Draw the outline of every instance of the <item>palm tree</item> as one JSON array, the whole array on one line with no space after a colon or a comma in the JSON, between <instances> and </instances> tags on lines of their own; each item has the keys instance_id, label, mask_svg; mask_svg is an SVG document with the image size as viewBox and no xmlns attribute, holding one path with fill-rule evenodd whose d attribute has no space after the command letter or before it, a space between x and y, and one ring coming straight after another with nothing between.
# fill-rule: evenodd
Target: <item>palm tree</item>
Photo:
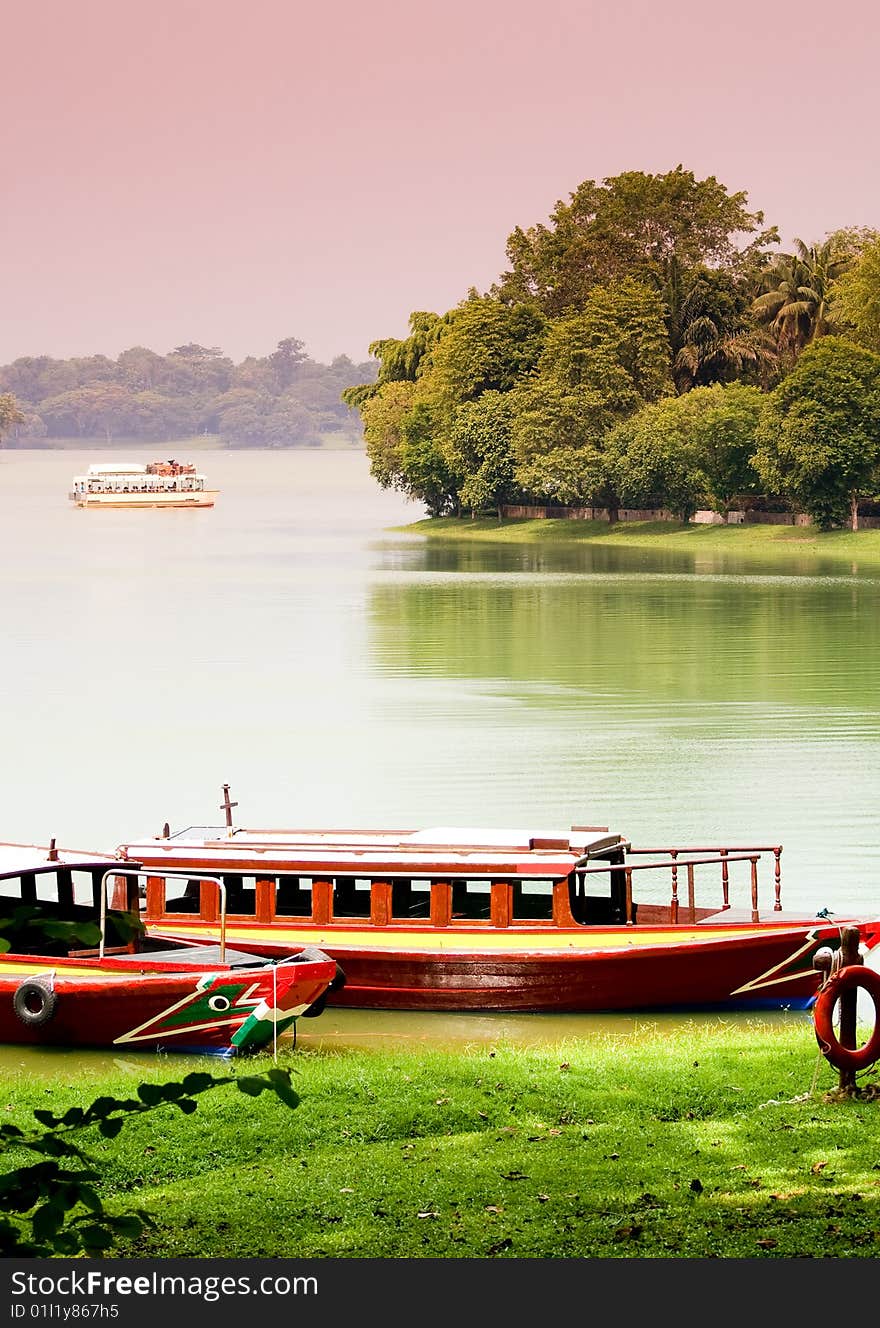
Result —
<instances>
[{"instance_id":1,"label":"palm tree","mask_svg":"<svg viewBox=\"0 0 880 1328\"><path fill-rule=\"evenodd\" d=\"M806 346L818 338L835 330L834 316L830 306L830 295L835 281L851 265L852 257L833 237L821 245L808 247L799 239L795 240L795 254L779 254L763 278L768 288L753 301L752 310L758 321L768 325L775 336L782 360L792 363Z\"/></svg>"},{"instance_id":2,"label":"palm tree","mask_svg":"<svg viewBox=\"0 0 880 1328\"><path fill-rule=\"evenodd\" d=\"M672 373L678 394L717 382L727 382L740 375L747 364L766 374L774 369L777 361L776 348L766 331L749 325L745 309L745 300L731 277L725 274L699 268L684 281L677 268L673 266L664 291L672 359Z\"/></svg>"}]
</instances>

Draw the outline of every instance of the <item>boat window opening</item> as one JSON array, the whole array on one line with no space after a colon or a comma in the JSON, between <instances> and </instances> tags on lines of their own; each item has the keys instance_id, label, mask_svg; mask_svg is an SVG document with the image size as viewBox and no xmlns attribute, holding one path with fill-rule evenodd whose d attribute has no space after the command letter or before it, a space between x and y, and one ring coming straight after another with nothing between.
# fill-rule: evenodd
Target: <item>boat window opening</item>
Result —
<instances>
[{"instance_id":1,"label":"boat window opening","mask_svg":"<svg viewBox=\"0 0 880 1328\"><path fill-rule=\"evenodd\" d=\"M549 879L537 881L514 881L512 891L512 917L514 921L553 921L553 880Z\"/></svg>"},{"instance_id":2,"label":"boat window opening","mask_svg":"<svg viewBox=\"0 0 880 1328\"><path fill-rule=\"evenodd\" d=\"M311 917L312 909L312 878L283 875L278 878L275 899L275 916L296 917Z\"/></svg>"},{"instance_id":3,"label":"boat window opening","mask_svg":"<svg viewBox=\"0 0 880 1328\"><path fill-rule=\"evenodd\" d=\"M40 872L36 878L36 901L58 904L59 900L59 892L57 872Z\"/></svg>"},{"instance_id":4,"label":"boat window opening","mask_svg":"<svg viewBox=\"0 0 880 1328\"><path fill-rule=\"evenodd\" d=\"M479 880L453 881L452 904L452 915L453 921L489 920L491 916L491 886L489 880Z\"/></svg>"},{"instance_id":5,"label":"boat window opening","mask_svg":"<svg viewBox=\"0 0 880 1328\"><path fill-rule=\"evenodd\" d=\"M23 875L6 877L0 880L0 896L26 902L35 900L35 879L32 873ZM26 879L31 889L26 894L25 885Z\"/></svg>"},{"instance_id":6,"label":"boat window opening","mask_svg":"<svg viewBox=\"0 0 880 1328\"><path fill-rule=\"evenodd\" d=\"M92 872L87 870L73 870L71 874L73 898L73 903L76 908L85 908L92 909L96 908L96 897L95 884Z\"/></svg>"},{"instance_id":7,"label":"boat window opening","mask_svg":"<svg viewBox=\"0 0 880 1328\"><path fill-rule=\"evenodd\" d=\"M618 925L626 921L625 896L625 873L621 871L587 874L581 871L573 872L569 877L569 903L572 916L578 925ZM632 923L637 922L637 905L632 903Z\"/></svg>"},{"instance_id":8,"label":"boat window opening","mask_svg":"<svg viewBox=\"0 0 880 1328\"><path fill-rule=\"evenodd\" d=\"M256 876L230 875L222 876L226 892L226 914L254 917L256 913Z\"/></svg>"},{"instance_id":9,"label":"boat window opening","mask_svg":"<svg viewBox=\"0 0 880 1328\"><path fill-rule=\"evenodd\" d=\"M392 897L391 912L393 920L430 919L431 882L427 880L393 880L392 885Z\"/></svg>"},{"instance_id":10,"label":"boat window opening","mask_svg":"<svg viewBox=\"0 0 880 1328\"><path fill-rule=\"evenodd\" d=\"M362 878L338 877L334 879L332 912L334 918L369 918L371 911L371 880Z\"/></svg>"},{"instance_id":11,"label":"boat window opening","mask_svg":"<svg viewBox=\"0 0 880 1328\"><path fill-rule=\"evenodd\" d=\"M165 879L165 911L174 914L198 914L200 910L200 903L201 881L199 877L187 880L175 879Z\"/></svg>"}]
</instances>

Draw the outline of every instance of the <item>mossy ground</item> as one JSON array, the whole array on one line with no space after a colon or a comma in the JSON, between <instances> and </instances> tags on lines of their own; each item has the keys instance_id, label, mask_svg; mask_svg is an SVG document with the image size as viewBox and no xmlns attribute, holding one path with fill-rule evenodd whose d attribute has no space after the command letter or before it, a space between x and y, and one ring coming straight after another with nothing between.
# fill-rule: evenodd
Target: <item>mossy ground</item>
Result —
<instances>
[{"instance_id":1,"label":"mossy ground","mask_svg":"<svg viewBox=\"0 0 880 1328\"><path fill-rule=\"evenodd\" d=\"M113 1212L144 1208L157 1224L119 1255L157 1257L616 1258L880 1256L880 1138L876 1074L869 1071L857 1097L835 1101L837 1074L818 1056L810 1018L804 1014L782 1024L701 1022L662 1034L648 1023L636 1037L603 1036L536 1049L484 1045L456 1051L404 1047L397 1051L298 1050L281 1053L302 1099L295 1111L266 1094L255 1100L224 1087L204 1096L192 1117L167 1106L129 1122L114 1141L89 1131L81 1143L100 1162L104 1200ZM5 1118L27 1127L33 1107L85 1105L101 1092L128 1096L139 1081L181 1078L193 1062L146 1057L109 1070L65 1071L63 1057L52 1075L4 1071L0 1080ZM267 1060L242 1062L243 1074L272 1065Z\"/></svg>"}]
</instances>

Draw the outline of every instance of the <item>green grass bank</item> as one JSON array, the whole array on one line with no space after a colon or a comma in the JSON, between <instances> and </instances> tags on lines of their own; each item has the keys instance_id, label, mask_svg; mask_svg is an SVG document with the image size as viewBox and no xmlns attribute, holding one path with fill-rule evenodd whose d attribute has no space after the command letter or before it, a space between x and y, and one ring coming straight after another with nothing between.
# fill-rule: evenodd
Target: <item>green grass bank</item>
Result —
<instances>
[{"instance_id":1,"label":"green grass bank","mask_svg":"<svg viewBox=\"0 0 880 1328\"><path fill-rule=\"evenodd\" d=\"M868 1072L858 1097L834 1101L837 1075L819 1056L808 1014L776 1021L731 1025L721 1019L685 1024L671 1034L647 1022L628 1036L608 1034L537 1049L484 1045L453 1052L421 1048L380 1051L301 1049L281 1053L302 1101L294 1111L267 1094L255 1100L226 1087L205 1095L192 1117L168 1106L128 1122L116 1140L83 1130L79 1143L101 1165L101 1194L111 1212L144 1208L158 1225L115 1253L123 1257L288 1257L487 1258L878 1257L880 1253L880 1104L876 1074ZM79 1067L61 1052L55 1068L7 1067L0 1078L5 1119L28 1128L34 1107L85 1106L99 1094L130 1095L138 1082L181 1079L194 1062L146 1057L99 1068ZM241 1063L241 1074L271 1067L269 1059ZM8 1169L17 1150L5 1149L2 1163Z\"/></svg>"},{"instance_id":2,"label":"green grass bank","mask_svg":"<svg viewBox=\"0 0 880 1328\"><path fill-rule=\"evenodd\" d=\"M880 528L860 531L838 530L823 533L813 527L772 526L768 525L718 526L656 522L624 522L611 525L607 522L547 518L498 520L492 517L470 518L429 518L398 528L404 533L445 540L488 541L494 543L588 543L626 548L718 555L780 563L813 558L818 562L856 563L865 567L880 567Z\"/></svg>"}]
</instances>

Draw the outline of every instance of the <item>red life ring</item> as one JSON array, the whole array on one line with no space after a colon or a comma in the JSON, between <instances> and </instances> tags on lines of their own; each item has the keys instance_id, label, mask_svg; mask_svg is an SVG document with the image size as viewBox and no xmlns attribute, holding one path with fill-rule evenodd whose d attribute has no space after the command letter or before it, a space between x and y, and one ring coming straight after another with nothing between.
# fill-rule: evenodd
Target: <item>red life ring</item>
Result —
<instances>
[{"instance_id":1,"label":"red life ring","mask_svg":"<svg viewBox=\"0 0 880 1328\"><path fill-rule=\"evenodd\" d=\"M840 1070L857 1071L868 1067L880 1058L880 973L864 965L850 965L839 970L819 992L814 1007L814 1026L820 1049L830 1063ZM843 1047L835 1034L833 1017L837 1001L844 992L860 986L870 995L874 1005L875 1019L872 1035L862 1048L854 1049Z\"/></svg>"}]
</instances>

